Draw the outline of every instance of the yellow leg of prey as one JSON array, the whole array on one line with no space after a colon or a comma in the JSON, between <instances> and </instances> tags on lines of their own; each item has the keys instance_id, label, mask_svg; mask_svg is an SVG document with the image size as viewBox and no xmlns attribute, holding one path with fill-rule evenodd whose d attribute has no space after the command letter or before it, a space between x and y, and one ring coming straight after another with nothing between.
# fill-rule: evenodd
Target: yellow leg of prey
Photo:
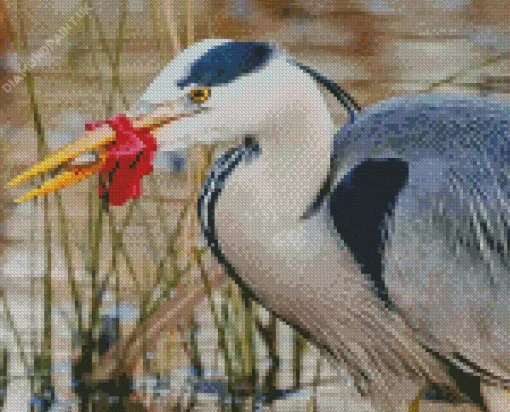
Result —
<instances>
[{"instance_id":1,"label":"yellow leg of prey","mask_svg":"<svg viewBox=\"0 0 510 412\"><path fill-rule=\"evenodd\" d=\"M484 399L488 412L499 412L510 411L510 391L507 389L503 389L496 386L491 386L482 384L482 392Z\"/></svg>"}]
</instances>

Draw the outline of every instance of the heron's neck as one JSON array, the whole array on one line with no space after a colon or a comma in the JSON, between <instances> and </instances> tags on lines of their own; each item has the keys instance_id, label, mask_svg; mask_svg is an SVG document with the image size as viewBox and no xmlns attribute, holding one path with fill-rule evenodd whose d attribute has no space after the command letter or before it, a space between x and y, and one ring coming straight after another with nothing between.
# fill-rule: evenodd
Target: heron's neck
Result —
<instances>
[{"instance_id":1,"label":"heron's neck","mask_svg":"<svg viewBox=\"0 0 510 412\"><path fill-rule=\"evenodd\" d=\"M264 131L259 140L261 151L260 160L260 167L252 171L259 175L254 177L271 193L269 198L273 203L273 209L281 210L288 217L300 217L314 200L329 173L334 127L328 110L320 98L313 104L308 103L301 108L291 107L287 113L280 113L271 127ZM262 197L267 194L262 192Z\"/></svg>"}]
</instances>

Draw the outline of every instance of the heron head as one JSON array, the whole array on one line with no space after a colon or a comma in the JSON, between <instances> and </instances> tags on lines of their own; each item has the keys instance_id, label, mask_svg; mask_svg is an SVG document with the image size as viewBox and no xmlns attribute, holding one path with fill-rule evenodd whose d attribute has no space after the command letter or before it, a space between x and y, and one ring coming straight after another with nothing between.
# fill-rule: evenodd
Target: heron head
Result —
<instances>
[{"instance_id":1,"label":"heron head","mask_svg":"<svg viewBox=\"0 0 510 412\"><path fill-rule=\"evenodd\" d=\"M157 141L158 150L170 151L181 150L198 143L210 144L225 141L231 142L246 136L264 136L272 134L267 132L279 127L285 130L286 125L308 110L311 100L320 101L326 113L327 108L313 77L332 91L331 85L316 72L296 62L277 46L263 42L239 42L217 39L210 39L195 43L174 58L159 74L147 88L129 115L141 127L151 129ZM39 163L12 181L11 186L41 173L64 167L64 173L23 198L23 200L60 189L86 177L100 169L105 156L96 156L95 161L85 167L69 169L84 152L100 152L115 142L115 134L107 126L86 135Z\"/></svg>"},{"instance_id":2,"label":"heron head","mask_svg":"<svg viewBox=\"0 0 510 412\"><path fill-rule=\"evenodd\" d=\"M284 51L272 44L260 42L241 42L213 39L199 42L184 51L168 64L149 86L135 107L135 114L157 113L162 116L166 114L177 114L183 117L179 121L166 124L157 130L156 136L160 150L175 150L184 149L194 143L215 143L221 141L231 141L247 135L263 135L267 129L273 128L286 121L286 115L291 109L305 110L303 98L310 93L304 85L316 87L310 77L296 66Z\"/></svg>"}]
</instances>

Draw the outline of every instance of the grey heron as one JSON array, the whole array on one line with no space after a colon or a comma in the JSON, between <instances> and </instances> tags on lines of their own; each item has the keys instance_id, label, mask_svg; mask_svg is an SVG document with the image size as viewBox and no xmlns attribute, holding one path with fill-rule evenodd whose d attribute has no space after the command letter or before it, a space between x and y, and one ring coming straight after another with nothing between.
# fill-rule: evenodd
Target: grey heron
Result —
<instances>
[{"instance_id":1,"label":"grey heron","mask_svg":"<svg viewBox=\"0 0 510 412\"><path fill-rule=\"evenodd\" d=\"M205 182L198 203L200 221L210 249L240 286L258 301L325 349L348 371L360 392L369 397L375 408L382 411L404 411L429 382L455 388L448 364L480 379L486 406L490 411L510 410L510 396L505 390L510 380L510 288L509 251L510 198L509 176L510 106L490 99L449 94L412 95L393 98L360 110L346 92L319 72L299 62L274 44L213 39L198 42L174 58L149 86L131 114L157 117L178 116L177 121L160 125L155 134L160 150L181 150L192 144L227 142L242 138L242 144L219 157ZM333 94L347 108L349 121L336 131L321 87Z\"/></svg>"}]
</instances>

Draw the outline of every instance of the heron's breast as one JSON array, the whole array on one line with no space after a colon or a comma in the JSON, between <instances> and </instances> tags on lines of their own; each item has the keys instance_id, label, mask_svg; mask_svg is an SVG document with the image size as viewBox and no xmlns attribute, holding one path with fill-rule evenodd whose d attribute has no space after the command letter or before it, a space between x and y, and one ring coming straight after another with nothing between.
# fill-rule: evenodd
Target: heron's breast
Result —
<instances>
[{"instance_id":1,"label":"heron's breast","mask_svg":"<svg viewBox=\"0 0 510 412\"><path fill-rule=\"evenodd\" d=\"M261 198L253 193L240 193L225 187L225 191L220 195L215 212L215 220L216 234L221 251L228 261L234 268L237 275L257 294L264 296L273 296L276 289L303 299L325 290L344 286L348 289L354 282L360 282L361 277L349 276L354 272L360 274L346 248L342 249L337 237L333 236L325 216L319 214L307 220L291 218L274 213L267 199Z\"/></svg>"}]
</instances>

